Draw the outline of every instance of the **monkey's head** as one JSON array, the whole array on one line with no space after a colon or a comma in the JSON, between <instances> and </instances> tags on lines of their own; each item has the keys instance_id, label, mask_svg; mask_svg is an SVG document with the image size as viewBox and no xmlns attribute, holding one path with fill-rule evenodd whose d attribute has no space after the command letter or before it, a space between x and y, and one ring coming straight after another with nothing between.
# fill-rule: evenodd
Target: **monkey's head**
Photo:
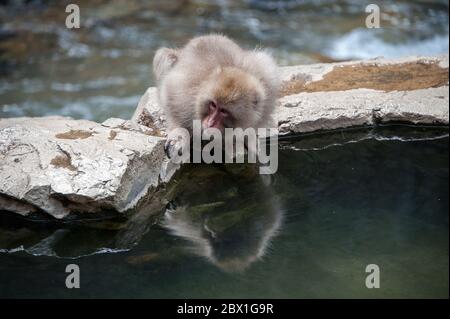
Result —
<instances>
[{"instance_id":1,"label":"monkey's head","mask_svg":"<svg viewBox=\"0 0 450 319\"><path fill-rule=\"evenodd\" d=\"M242 70L235 67L218 67L203 81L196 103L196 112L198 117L202 123L202 128L206 129L214 127L223 131L225 127L234 128L238 127L243 128L253 127L256 128L262 117L266 95L263 84L254 76Z\"/></svg>"}]
</instances>

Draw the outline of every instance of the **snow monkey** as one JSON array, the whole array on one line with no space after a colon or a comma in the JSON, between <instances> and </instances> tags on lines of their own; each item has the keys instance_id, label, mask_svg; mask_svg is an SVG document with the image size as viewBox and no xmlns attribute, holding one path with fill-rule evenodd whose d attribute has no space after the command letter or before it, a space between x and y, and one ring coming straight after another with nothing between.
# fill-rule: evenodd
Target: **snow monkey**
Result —
<instances>
[{"instance_id":1,"label":"snow monkey","mask_svg":"<svg viewBox=\"0 0 450 319\"><path fill-rule=\"evenodd\" d=\"M193 120L199 120L203 130L210 128L217 128L223 132L224 128L265 128L269 125L280 85L277 65L271 56L266 52L259 50L248 51L243 49L230 39L222 35L211 34L191 39L182 49L159 48L156 53L153 62L153 71L158 84L159 101L166 115L168 127L168 136L165 148L166 154L170 157L173 152L180 152L183 142L170 133L177 128L185 128L192 134Z\"/></svg>"}]
</instances>

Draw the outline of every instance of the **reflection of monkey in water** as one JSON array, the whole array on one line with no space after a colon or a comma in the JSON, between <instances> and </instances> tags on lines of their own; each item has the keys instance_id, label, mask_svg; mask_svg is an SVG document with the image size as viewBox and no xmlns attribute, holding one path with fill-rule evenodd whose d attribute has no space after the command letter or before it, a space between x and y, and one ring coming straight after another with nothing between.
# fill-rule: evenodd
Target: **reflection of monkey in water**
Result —
<instances>
[{"instance_id":1,"label":"reflection of monkey in water","mask_svg":"<svg viewBox=\"0 0 450 319\"><path fill-rule=\"evenodd\" d=\"M262 181L260 175L255 175L249 180L215 168L207 168L203 167L202 177L198 176L196 181L195 170L186 178L191 181L190 186L182 189L175 200L175 206L167 209L164 218L163 224L173 235L181 237L189 242L194 253L207 258L212 263L225 271L242 271L249 267L252 263L264 256L270 241L280 228L282 220L282 212L276 197ZM205 175L205 169L210 170Z\"/></svg>"},{"instance_id":2,"label":"reflection of monkey in water","mask_svg":"<svg viewBox=\"0 0 450 319\"><path fill-rule=\"evenodd\" d=\"M174 130L178 128L187 128L192 133L193 120L200 120L202 124L202 129L215 128L223 131L225 127L234 128L267 128L270 122L272 113L278 93L279 87L278 69L273 59L266 53L262 51L247 51L240 48L236 43L224 36L218 35L208 35L195 38L188 42L186 46L180 49L161 48L156 52L153 62L153 70L158 83L159 101L166 114L169 132L165 150L169 157L182 148L182 142Z\"/></svg>"}]
</instances>

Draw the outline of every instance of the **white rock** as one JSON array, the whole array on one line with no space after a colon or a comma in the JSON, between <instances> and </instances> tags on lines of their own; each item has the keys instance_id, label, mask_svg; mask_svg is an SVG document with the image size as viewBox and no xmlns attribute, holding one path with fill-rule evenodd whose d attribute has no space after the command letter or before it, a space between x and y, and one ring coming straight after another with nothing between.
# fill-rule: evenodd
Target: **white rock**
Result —
<instances>
[{"instance_id":1,"label":"white rock","mask_svg":"<svg viewBox=\"0 0 450 319\"><path fill-rule=\"evenodd\" d=\"M169 161L164 153L165 117L158 104L156 88L149 88L142 97L131 121L112 118L100 124L84 120L76 120L61 117L0 119L0 209L24 215L39 212L44 212L61 219L74 211L86 213L110 210L124 212L135 207L142 198L156 190L159 185L169 182L180 166ZM400 121L412 123L449 124L449 96L448 82L444 86L406 91L395 91L387 92L364 88L347 90L291 94L280 98L273 116L274 126L278 126L280 134L298 133L374 124L378 122ZM339 63L284 67L281 71L283 81L298 80L305 83L319 81L336 67L358 65L387 65L412 62L420 64L436 63L442 68L448 68L448 55L440 57L415 57L393 60L379 59Z\"/></svg>"},{"instance_id":2,"label":"white rock","mask_svg":"<svg viewBox=\"0 0 450 319\"><path fill-rule=\"evenodd\" d=\"M387 92L369 89L356 89L337 91L302 93L285 96L279 99L273 117L278 124L280 134L297 133L340 128L363 125L371 125L377 122L399 121L417 124L449 124L449 90L448 85L442 87L405 91L395 91ZM442 68L448 68L448 55L436 57L409 57L398 59L388 59L380 58L369 60L322 64L305 65L282 67L281 72L282 81L301 80L307 83L323 80L324 76L335 68L346 66L383 66L408 63L415 63L422 64L435 63ZM142 97L131 121L163 131L165 127L165 120L163 111L159 108L156 88L150 87Z\"/></svg>"},{"instance_id":3,"label":"white rock","mask_svg":"<svg viewBox=\"0 0 450 319\"><path fill-rule=\"evenodd\" d=\"M43 211L57 218L61 218L74 211L87 212L94 212L104 209L110 209L120 212L133 208L140 199L159 185L161 167L165 157L162 138L145 134L146 128L142 128L144 132L139 132L139 126L120 119L121 127L115 125L113 130L107 126L88 121L53 117L51 118L24 118L0 119L0 194L3 194L0 201L0 209L26 214L38 210ZM18 199L23 205L18 206ZM134 125L134 129L126 128Z\"/></svg>"},{"instance_id":4,"label":"white rock","mask_svg":"<svg viewBox=\"0 0 450 319\"><path fill-rule=\"evenodd\" d=\"M343 91L303 93L285 96L279 100L279 104L274 115L276 121L278 121L280 134L299 133L321 130L329 130L354 126L371 125L377 122L402 121L417 124L448 124L449 118L449 111L448 107L449 95L448 87L440 87L420 90L385 92L367 89L359 89Z\"/></svg>"}]
</instances>

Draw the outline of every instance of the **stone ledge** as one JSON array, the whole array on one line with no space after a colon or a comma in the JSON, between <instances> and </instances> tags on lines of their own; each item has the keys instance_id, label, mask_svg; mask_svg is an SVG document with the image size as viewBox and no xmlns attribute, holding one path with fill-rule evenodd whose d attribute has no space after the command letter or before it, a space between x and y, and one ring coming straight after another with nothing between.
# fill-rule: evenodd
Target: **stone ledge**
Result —
<instances>
[{"instance_id":1,"label":"stone ledge","mask_svg":"<svg viewBox=\"0 0 450 319\"><path fill-rule=\"evenodd\" d=\"M164 153L165 117L158 105L156 87L147 90L141 99L132 120L110 119L102 123L61 117L0 119L0 209L24 215L43 212L56 218L63 218L74 212L93 213L110 211L122 213L134 208L143 198L147 202L161 184L168 183L179 166L168 161ZM449 124L448 56L438 57L417 57L395 60L378 59L365 61L287 67L281 68L283 87L274 116L281 134L299 133L342 128L395 121L417 124Z\"/></svg>"},{"instance_id":2,"label":"stone ledge","mask_svg":"<svg viewBox=\"0 0 450 319\"><path fill-rule=\"evenodd\" d=\"M120 119L110 119L101 124L89 121L59 117L25 118L0 119L0 195L0 209L11 211L25 215L39 210L57 218L62 218L73 212L98 212L104 210L123 212L134 207L138 201L150 191L157 188L160 182L160 169L166 159L163 148L164 140L160 137L149 135L150 130Z\"/></svg>"},{"instance_id":3,"label":"stone ledge","mask_svg":"<svg viewBox=\"0 0 450 319\"><path fill-rule=\"evenodd\" d=\"M415 124L449 124L448 55L437 57L412 57L394 60L382 59L336 63L281 67L281 75L283 84L274 117L281 134L298 133L320 130L342 128L358 125L372 125L378 122L398 121ZM151 87L143 95L131 121L153 128L161 134L165 135L165 117L158 104L156 88Z\"/></svg>"},{"instance_id":4,"label":"stone ledge","mask_svg":"<svg viewBox=\"0 0 450 319\"><path fill-rule=\"evenodd\" d=\"M359 89L337 92L324 92L302 93L283 97L279 100L280 105L273 117L278 124L280 134L300 133L349 127L353 126L372 125L377 123L396 122L405 122L415 124L441 124L448 125L449 116L448 101L448 86L443 87L409 91L402 91L384 92L368 89Z\"/></svg>"}]
</instances>

